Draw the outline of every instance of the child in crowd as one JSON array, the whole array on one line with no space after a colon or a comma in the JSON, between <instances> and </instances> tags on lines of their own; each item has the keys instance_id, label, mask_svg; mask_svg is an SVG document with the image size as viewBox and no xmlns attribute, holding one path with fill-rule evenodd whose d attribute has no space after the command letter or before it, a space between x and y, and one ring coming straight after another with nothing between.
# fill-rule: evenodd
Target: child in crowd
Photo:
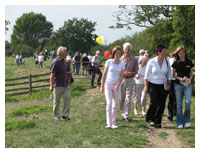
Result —
<instances>
[{"instance_id":1,"label":"child in crowd","mask_svg":"<svg viewBox=\"0 0 200 153\"><path fill-rule=\"evenodd\" d=\"M147 61L148 61L147 57L143 56L139 59L139 67L138 72L135 76L135 77L134 81L135 80L134 97L134 114L137 115L138 115L138 108L141 104L142 106L142 115L143 115L147 114L145 112L145 108L147 99L146 98L146 94L144 92L144 76L146 68Z\"/></svg>"}]
</instances>

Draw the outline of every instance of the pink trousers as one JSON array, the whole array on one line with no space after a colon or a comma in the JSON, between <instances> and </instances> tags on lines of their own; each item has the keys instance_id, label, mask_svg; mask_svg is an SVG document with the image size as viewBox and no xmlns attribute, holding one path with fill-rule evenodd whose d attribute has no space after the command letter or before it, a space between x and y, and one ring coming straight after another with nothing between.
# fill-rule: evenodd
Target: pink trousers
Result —
<instances>
[{"instance_id":1,"label":"pink trousers","mask_svg":"<svg viewBox=\"0 0 200 153\"><path fill-rule=\"evenodd\" d=\"M121 85L116 92L116 90L114 90L114 88L117 83L107 82L105 84L105 96L107 105L106 106L106 115L107 125L114 125L116 121L117 111L117 107L120 95L120 91Z\"/></svg>"}]
</instances>

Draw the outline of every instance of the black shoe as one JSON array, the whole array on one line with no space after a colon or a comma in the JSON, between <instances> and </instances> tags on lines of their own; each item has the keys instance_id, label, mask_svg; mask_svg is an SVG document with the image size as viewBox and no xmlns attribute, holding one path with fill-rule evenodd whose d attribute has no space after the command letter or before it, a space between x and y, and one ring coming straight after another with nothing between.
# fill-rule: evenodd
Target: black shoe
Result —
<instances>
[{"instance_id":1,"label":"black shoe","mask_svg":"<svg viewBox=\"0 0 200 153\"><path fill-rule=\"evenodd\" d=\"M124 116L120 121L125 121L125 120Z\"/></svg>"},{"instance_id":2,"label":"black shoe","mask_svg":"<svg viewBox=\"0 0 200 153\"><path fill-rule=\"evenodd\" d=\"M102 83L98 83L96 84L100 86L101 84Z\"/></svg>"},{"instance_id":3,"label":"black shoe","mask_svg":"<svg viewBox=\"0 0 200 153\"><path fill-rule=\"evenodd\" d=\"M169 121L173 121L173 116L169 116L167 117Z\"/></svg>"},{"instance_id":4,"label":"black shoe","mask_svg":"<svg viewBox=\"0 0 200 153\"><path fill-rule=\"evenodd\" d=\"M162 127L161 124L157 124L156 123L155 128L161 128Z\"/></svg>"}]
</instances>

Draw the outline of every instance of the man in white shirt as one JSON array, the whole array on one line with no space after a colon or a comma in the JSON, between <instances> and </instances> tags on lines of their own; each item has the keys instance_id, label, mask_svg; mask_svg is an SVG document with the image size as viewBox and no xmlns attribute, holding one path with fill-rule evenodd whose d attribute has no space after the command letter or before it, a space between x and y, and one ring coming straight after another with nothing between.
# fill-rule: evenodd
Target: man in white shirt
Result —
<instances>
[{"instance_id":1,"label":"man in white shirt","mask_svg":"<svg viewBox=\"0 0 200 153\"><path fill-rule=\"evenodd\" d=\"M43 68L44 57L41 52L38 57L39 65L40 68Z\"/></svg>"},{"instance_id":2,"label":"man in white shirt","mask_svg":"<svg viewBox=\"0 0 200 153\"><path fill-rule=\"evenodd\" d=\"M20 57L17 53L16 58L16 64L19 65L19 61Z\"/></svg>"},{"instance_id":3,"label":"man in white shirt","mask_svg":"<svg viewBox=\"0 0 200 153\"><path fill-rule=\"evenodd\" d=\"M94 57L93 55L92 61L92 65L91 70L92 74L91 81L91 86L94 87L95 74L97 73L99 76L97 80L97 85L101 85L100 81L101 83L102 73L99 67L101 66L101 62L99 61L100 51L96 51L96 55Z\"/></svg>"}]
</instances>

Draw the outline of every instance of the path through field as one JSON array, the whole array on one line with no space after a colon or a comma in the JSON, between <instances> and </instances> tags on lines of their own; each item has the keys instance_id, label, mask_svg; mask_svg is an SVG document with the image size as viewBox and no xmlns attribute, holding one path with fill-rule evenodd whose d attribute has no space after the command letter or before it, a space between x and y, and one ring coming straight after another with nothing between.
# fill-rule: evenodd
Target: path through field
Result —
<instances>
[{"instance_id":1,"label":"path through field","mask_svg":"<svg viewBox=\"0 0 200 153\"><path fill-rule=\"evenodd\" d=\"M162 126L162 128L158 129L159 128L150 127L150 125L148 129L144 134L148 139L150 143L148 144L150 145L146 147L153 148L186 148L190 147L182 143L178 137L175 132L175 130L177 130L176 126L169 121L168 120L165 115L165 117L163 117ZM93 89L91 89L87 90L87 94L92 95L94 95L90 98L94 98L96 97L94 96L99 94L99 89L97 88ZM159 135L159 134L164 133L166 136L167 134L166 139L162 139ZM138 116L133 119L135 120L139 120L140 122L141 115L138 115ZM130 112L133 113L133 112L134 111ZM148 109L148 106L147 107Z\"/></svg>"}]
</instances>

